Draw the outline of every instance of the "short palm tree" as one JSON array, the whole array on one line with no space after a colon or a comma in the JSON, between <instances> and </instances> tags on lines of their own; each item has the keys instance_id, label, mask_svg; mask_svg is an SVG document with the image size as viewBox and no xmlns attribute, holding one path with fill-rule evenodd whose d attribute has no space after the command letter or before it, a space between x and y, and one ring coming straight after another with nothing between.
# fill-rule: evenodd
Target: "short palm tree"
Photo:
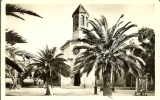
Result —
<instances>
[{"instance_id":1,"label":"short palm tree","mask_svg":"<svg viewBox=\"0 0 160 100\"><path fill-rule=\"evenodd\" d=\"M133 24L130 24L131 22L126 23L126 24L119 28L120 24L124 21L119 22L123 15L122 15L117 22L112 28L108 28L107 20L104 16L100 17L102 18L101 20L95 19L95 21L91 20L88 22L93 28L94 29L89 29L81 28L81 29L85 35L84 38L80 39L80 38L75 41L79 42L83 42L85 44L82 46L75 46L73 49L73 53L74 51L83 49L83 51L76 57L74 65L75 65L74 70L77 71L81 70L81 74L85 73L89 74L95 68L95 72L96 78L101 69L102 73L103 79L103 95L106 96L112 96L112 92L111 88L112 82L112 78L113 72L116 72L124 76L126 72L130 71L129 72L136 76L139 76L143 74L142 67L145 66L145 62L140 58L135 56L135 55L126 54L126 50L130 49L131 48L135 48L139 49L144 50L140 45L132 44L128 44L127 41L133 37L137 37L137 33L125 34L128 29L132 28L137 26Z\"/></svg>"},{"instance_id":2,"label":"short palm tree","mask_svg":"<svg viewBox=\"0 0 160 100\"><path fill-rule=\"evenodd\" d=\"M70 66L65 63L66 60L61 57L63 54L61 53L56 55L56 47L49 49L47 45L45 49L44 47L44 50L40 50L40 52L38 52L37 60L35 64L37 67L39 71L36 71L36 73L34 73L39 75L40 73L44 78L44 82L45 80L47 84L46 95L53 95L52 87L53 83L53 78L58 76L61 75L65 77L70 77L70 75L71 71Z\"/></svg>"}]
</instances>

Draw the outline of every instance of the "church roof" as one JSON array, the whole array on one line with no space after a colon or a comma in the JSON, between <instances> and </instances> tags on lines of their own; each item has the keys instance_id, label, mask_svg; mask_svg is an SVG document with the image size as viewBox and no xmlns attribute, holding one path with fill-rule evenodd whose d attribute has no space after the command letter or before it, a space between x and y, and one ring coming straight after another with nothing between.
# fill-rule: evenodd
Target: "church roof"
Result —
<instances>
[{"instance_id":1,"label":"church roof","mask_svg":"<svg viewBox=\"0 0 160 100\"><path fill-rule=\"evenodd\" d=\"M74 38L73 40L69 40L60 47L61 50L64 50L67 45L72 42L75 42Z\"/></svg>"},{"instance_id":2,"label":"church roof","mask_svg":"<svg viewBox=\"0 0 160 100\"><path fill-rule=\"evenodd\" d=\"M89 15L89 14L81 4L77 7L77 8L72 15L72 17L76 14L80 13L84 13L88 15Z\"/></svg>"}]
</instances>

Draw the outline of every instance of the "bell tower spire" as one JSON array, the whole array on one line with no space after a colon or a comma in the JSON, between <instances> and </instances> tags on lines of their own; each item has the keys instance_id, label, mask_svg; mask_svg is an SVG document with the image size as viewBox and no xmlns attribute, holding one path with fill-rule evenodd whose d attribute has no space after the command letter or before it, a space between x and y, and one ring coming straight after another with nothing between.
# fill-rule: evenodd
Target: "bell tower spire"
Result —
<instances>
[{"instance_id":1,"label":"bell tower spire","mask_svg":"<svg viewBox=\"0 0 160 100\"><path fill-rule=\"evenodd\" d=\"M84 28L88 28L87 19L88 21L89 14L81 4L77 7L77 8L72 15L73 21L73 33L72 38L74 39L81 38L80 34L78 34L82 31L78 30L83 27Z\"/></svg>"}]
</instances>

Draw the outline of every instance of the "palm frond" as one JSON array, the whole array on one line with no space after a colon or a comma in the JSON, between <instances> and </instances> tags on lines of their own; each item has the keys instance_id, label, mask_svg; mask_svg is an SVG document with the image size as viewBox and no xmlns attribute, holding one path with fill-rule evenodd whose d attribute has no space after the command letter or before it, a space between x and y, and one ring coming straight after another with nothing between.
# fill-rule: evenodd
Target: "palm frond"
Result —
<instances>
[{"instance_id":1,"label":"palm frond","mask_svg":"<svg viewBox=\"0 0 160 100\"><path fill-rule=\"evenodd\" d=\"M19 12L21 14L27 14L31 15L42 18L41 16L34 12L23 8L18 5L14 4L6 4L6 15L10 15L21 19L24 20L23 18L15 14L15 12Z\"/></svg>"},{"instance_id":2,"label":"palm frond","mask_svg":"<svg viewBox=\"0 0 160 100\"><path fill-rule=\"evenodd\" d=\"M133 33L129 35L124 35L120 37L116 40L113 42L111 49L113 49L117 47L117 48L129 40L134 37L137 37L139 35L137 33Z\"/></svg>"},{"instance_id":3,"label":"palm frond","mask_svg":"<svg viewBox=\"0 0 160 100\"><path fill-rule=\"evenodd\" d=\"M8 14L10 15L20 19L24 20L26 20L21 17L13 13Z\"/></svg>"},{"instance_id":4,"label":"palm frond","mask_svg":"<svg viewBox=\"0 0 160 100\"><path fill-rule=\"evenodd\" d=\"M39 54L37 59L37 63L34 64L38 66L37 67L41 68L41 69L45 70L45 74L48 75L49 73L50 77L58 76L60 74L65 77L70 77L71 71L71 70L70 66L65 63L65 61L67 61L66 59L59 57L63 55L62 53L56 55L56 47L54 47L50 49L49 48L47 44L46 46L43 50L39 50L41 51L37 53Z\"/></svg>"},{"instance_id":5,"label":"palm frond","mask_svg":"<svg viewBox=\"0 0 160 100\"><path fill-rule=\"evenodd\" d=\"M12 30L10 30L6 32L6 42L12 45L16 44L17 43L27 43L26 40L27 39L25 39L17 33Z\"/></svg>"},{"instance_id":6,"label":"palm frond","mask_svg":"<svg viewBox=\"0 0 160 100\"><path fill-rule=\"evenodd\" d=\"M87 78L91 72L93 68L93 63L95 62L91 61L93 62L88 63L88 69L86 69L86 74L87 72L86 76L87 74Z\"/></svg>"},{"instance_id":7,"label":"palm frond","mask_svg":"<svg viewBox=\"0 0 160 100\"><path fill-rule=\"evenodd\" d=\"M58 54L54 57L57 58L58 58L62 56L63 55L65 54L61 53L59 54Z\"/></svg>"},{"instance_id":8,"label":"palm frond","mask_svg":"<svg viewBox=\"0 0 160 100\"><path fill-rule=\"evenodd\" d=\"M122 14L115 25L112 27L110 32L111 34L112 39L113 38L115 33L116 28L123 22L120 22L119 24L120 19L125 15Z\"/></svg>"},{"instance_id":9,"label":"palm frond","mask_svg":"<svg viewBox=\"0 0 160 100\"><path fill-rule=\"evenodd\" d=\"M117 38L123 34L122 32L126 27L128 25L132 22L130 21L116 31L113 37L116 38Z\"/></svg>"},{"instance_id":10,"label":"palm frond","mask_svg":"<svg viewBox=\"0 0 160 100\"><path fill-rule=\"evenodd\" d=\"M133 24L131 24L131 25L123 27L122 29L116 37L117 38L124 34L126 31L133 27L137 27L137 25Z\"/></svg>"},{"instance_id":11,"label":"palm frond","mask_svg":"<svg viewBox=\"0 0 160 100\"><path fill-rule=\"evenodd\" d=\"M94 19L98 24L99 25L101 30L102 30L102 24L98 19L94 18Z\"/></svg>"},{"instance_id":12,"label":"palm frond","mask_svg":"<svg viewBox=\"0 0 160 100\"><path fill-rule=\"evenodd\" d=\"M98 23L97 25L94 21L90 20L89 20L88 24L89 22L93 27L94 31L96 31L96 34L103 40L105 37L102 30L98 25Z\"/></svg>"},{"instance_id":13,"label":"palm frond","mask_svg":"<svg viewBox=\"0 0 160 100\"><path fill-rule=\"evenodd\" d=\"M20 73L23 72L23 69L17 64L13 61L11 60L7 57L5 57L5 63L15 69Z\"/></svg>"},{"instance_id":14,"label":"palm frond","mask_svg":"<svg viewBox=\"0 0 160 100\"><path fill-rule=\"evenodd\" d=\"M102 14L101 18L100 22L101 22L104 27L106 33L108 29L108 25L107 20Z\"/></svg>"}]
</instances>

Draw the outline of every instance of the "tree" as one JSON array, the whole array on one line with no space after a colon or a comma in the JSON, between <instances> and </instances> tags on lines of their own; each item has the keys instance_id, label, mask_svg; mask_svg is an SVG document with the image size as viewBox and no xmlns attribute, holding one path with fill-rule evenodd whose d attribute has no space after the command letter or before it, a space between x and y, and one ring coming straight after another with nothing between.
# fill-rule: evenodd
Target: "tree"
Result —
<instances>
[{"instance_id":1,"label":"tree","mask_svg":"<svg viewBox=\"0 0 160 100\"><path fill-rule=\"evenodd\" d=\"M6 53L7 57L5 57L7 65L6 64L5 71L7 73L5 73L7 77L11 78L12 80L12 84L13 82L12 87L13 89L15 85L16 86L17 86L17 82L18 72L16 71L19 71L20 75L23 71L23 68L19 66L18 62L19 64L19 60L16 58L18 57L16 57L19 52L17 48L14 48L6 47ZM11 66L13 67L10 67Z\"/></svg>"},{"instance_id":2,"label":"tree","mask_svg":"<svg viewBox=\"0 0 160 100\"><path fill-rule=\"evenodd\" d=\"M42 18L41 16L32 11L28 10L27 10L23 8L18 5L12 4L6 4L6 15L8 16L10 16L8 15L13 16L20 19L24 20L23 18L15 14L15 13L19 12L17 13L23 14L27 14ZM12 46L17 43L26 43L26 39L25 39L17 33L12 30L6 29L6 40L7 46L12 45ZM5 61L6 64L11 66L13 68L19 72L23 72L23 71L19 66L18 64L17 64L9 58L8 57L4 58L6 59L6 63Z\"/></svg>"},{"instance_id":3,"label":"tree","mask_svg":"<svg viewBox=\"0 0 160 100\"><path fill-rule=\"evenodd\" d=\"M126 51L127 50L131 48L136 48L142 50L144 50L140 45L132 44L127 43L127 41L131 39L133 37L137 37L138 34L134 33L128 34L124 34L131 28L136 27L136 25L134 24L129 24L132 22L129 22L119 28L119 27L123 22L124 21L119 22L123 15L122 15L114 26L110 28L108 28L108 24L106 19L103 15L100 20L96 19L93 21L94 20L89 20L89 24L91 25L93 29L89 29L81 28L81 29L85 35L82 39L80 38L75 41L80 42L82 42L86 45L80 46L75 46L73 49L73 53L74 51L83 49L83 50L76 58L74 64L75 65L74 70L77 71L81 70L81 74L85 73L89 74L94 68L95 70L95 76L96 78L99 73L101 69L102 73L103 79L103 95L106 96L112 96L112 92L111 88L112 82L112 76L114 72L116 72L120 74L120 76L125 76L126 72L130 72L131 73L137 77L143 75L143 71L141 70L145 65L145 63L141 58L134 55L127 54Z\"/></svg>"},{"instance_id":4,"label":"tree","mask_svg":"<svg viewBox=\"0 0 160 100\"><path fill-rule=\"evenodd\" d=\"M33 64L36 65L39 71L38 71L34 74L38 74L34 76L36 77L37 75L37 79L41 74L41 78L42 76L45 83L46 80L47 84L46 95L53 95L52 84L53 86L53 79L58 76L61 75L65 77L70 77L70 75L71 71L70 66L65 63L66 60L60 57L64 54L61 53L56 55L56 47L49 49L47 45L45 46L47 47L43 49L45 50L40 50L40 52L38 52L37 59L36 63Z\"/></svg>"},{"instance_id":5,"label":"tree","mask_svg":"<svg viewBox=\"0 0 160 100\"><path fill-rule=\"evenodd\" d=\"M151 75L153 80L153 85L155 85L155 34L153 29L145 27L144 27L138 30L138 39L141 44L140 45L147 50L145 51L147 52L140 51L136 49L134 52L135 54L136 55L142 58L146 63L145 73L147 74L147 73L151 74L149 76ZM149 77L148 79L150 82L151 78L151 77Z\"/></svg>"},{"instance_id":6,"label":"tree","mask_svg":"<svg viewBox=\"0 0 160 100\"><path fill-rule=\"evenodd\" d=\"M19 77L20 79L24 77L25 75L26 77L27 70L26 72L27 67L29 64L30 59L33 59L34 57L33 55L23 50L20 50L17 48L9 46L6 46L6 65L5 69L6 75L7 77L12 79L12 82L15 87L17 84L17 78ZM28 62L25 60L28 59Z\"/></svg>"},{"instance_id":7,"label":"tree","mask_svg":"<svg viewBox=\"0 0 160 100\"><path fill-rule=\"evenodd\" d=\"M22 74L21 81L21 86L23 84L23 80L27 78L29 76L30 76L31 80L32 78L36 87L36 83L39 79L44 80L44 78L43 71L38 69L36 65L32 63L30 63L30 65L29 63L25 69L25 73ZM41 71L42 71L42 72L41 73ZM44 82L44 84L45 84L45 83Z\"/></svg>"}]
</instances>

